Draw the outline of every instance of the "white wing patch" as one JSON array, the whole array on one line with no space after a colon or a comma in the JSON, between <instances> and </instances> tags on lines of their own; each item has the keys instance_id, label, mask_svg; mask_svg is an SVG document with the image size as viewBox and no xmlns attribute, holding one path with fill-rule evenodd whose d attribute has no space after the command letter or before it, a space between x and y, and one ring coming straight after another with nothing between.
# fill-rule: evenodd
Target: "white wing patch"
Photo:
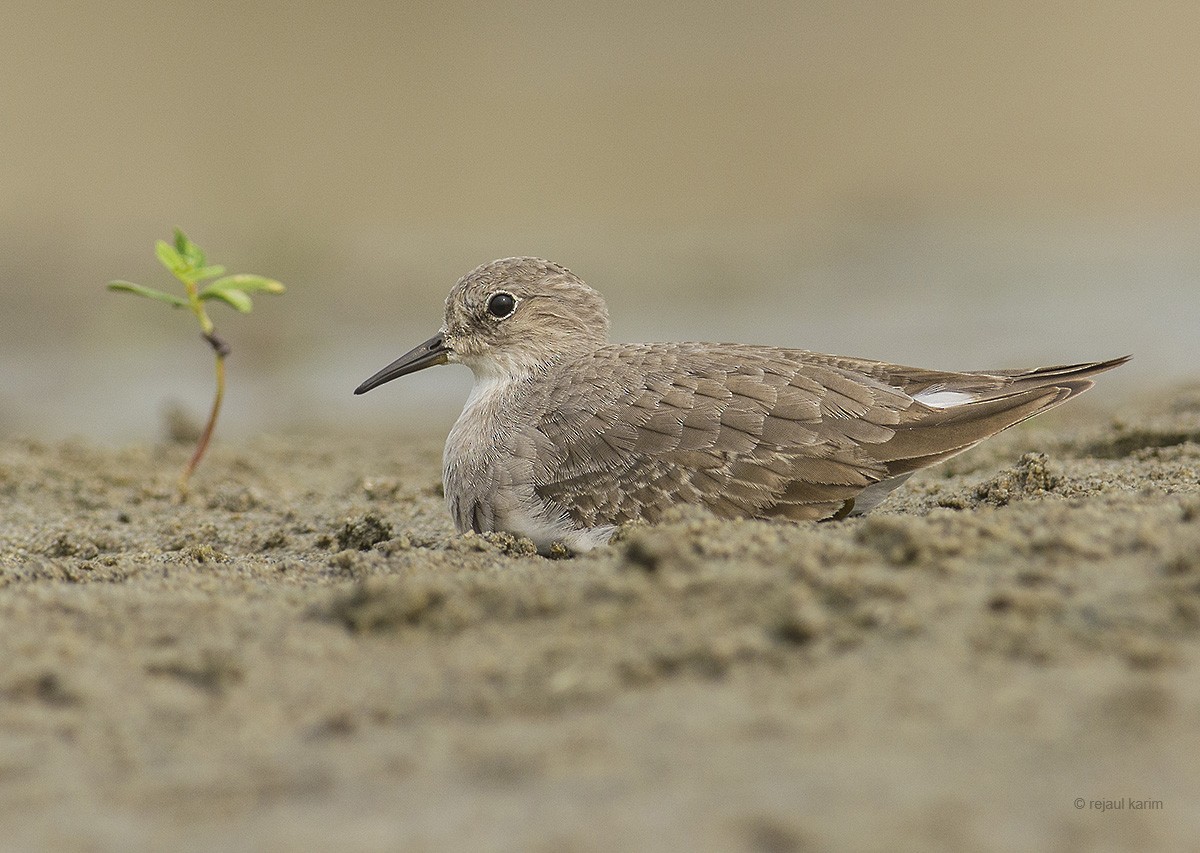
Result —
<instances>
[{"instance_id":1,"label":"white wing patch","mask_svg":"<svg viewBox=\"0 0 1200 853\"><path fill-rule=\"evenodd\" d=\"M942 389L935 386L914 394L913 399L929 407L940 409L950 408L972 402L977 399L976 395L968 392Z\"/></svg>"}]
</instances>

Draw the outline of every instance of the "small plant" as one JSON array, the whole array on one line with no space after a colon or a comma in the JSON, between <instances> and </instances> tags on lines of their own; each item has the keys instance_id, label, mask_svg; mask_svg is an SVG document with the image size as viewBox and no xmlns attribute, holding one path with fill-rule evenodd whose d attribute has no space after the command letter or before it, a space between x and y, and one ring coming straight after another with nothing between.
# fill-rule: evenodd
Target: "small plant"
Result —
<instances>
[{"instance_id":1,"label":"small plant","mask_svg":"<svg viewBox=\"0 0 1200 853\"><path fill-rule=\"evenodd\" d=\"M156 254L160 262L184 285L186 296L182 297L126 281L112 281L107 285L110 290L129 293L164 302L176 308L187 308L194 314L200 325L202 336L215 353L216 392L208 421L199 438L195 450L180 476L178 484L180 500L186 498L190 478L206 452L220 412L225 388L225 360L231 349L216 333L204 303L219 299L243 314L252 311L251 292L281 293L286 289L278 281L251 274L225 275L226 267L207 264L204 252L187 238L181 230L175 229L174 245L160 239L156 245ZM202 288L201 283L215 278Z\"/></svg>"}]
</instances>

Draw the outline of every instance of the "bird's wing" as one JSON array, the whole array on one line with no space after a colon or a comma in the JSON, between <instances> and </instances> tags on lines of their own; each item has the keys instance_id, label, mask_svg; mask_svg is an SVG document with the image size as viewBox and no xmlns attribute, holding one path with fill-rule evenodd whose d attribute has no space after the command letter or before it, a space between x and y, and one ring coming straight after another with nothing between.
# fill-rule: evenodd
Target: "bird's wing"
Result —
<instances>
[{"instance_id":1,"label":"bird's wing","mask_svg":"<svg viewBox=\"0 0 1200 853\"><path fill-rule=\"evenodd\" d=\"M776 351L753 347L664 344L603 349L557 376L544 389L553 405L521 438L536 446L535 491L542 500L583 526L617 523L636 518L652 520L677 503L699 503L721 517L782 517L799 520L831 517L867 486L889 476L888 468L871 450L891 440L913 406L913 398L870 377L828 365L779 358Z\"/></svg>"},{"instance_id":2,"label":"bird's wing","mask_svg":"<svg viewBox=\"0 0 1200 853\"><path fill-rule=\"evenodd\" d=\"M948 373L779 349L736 345L652 344L607 347L551 376L542 388L545 415L517 435L531 461L536 495L581 526L612 524L638 518L653 520L674 503L698 503L721 517L779 517L797 520L827 518L851 511L853 498L873 483L898 477L943 460L1090 387L1090 375L1116 366L1121 360L1024 371Z\"/></svg>"}]
</instances>

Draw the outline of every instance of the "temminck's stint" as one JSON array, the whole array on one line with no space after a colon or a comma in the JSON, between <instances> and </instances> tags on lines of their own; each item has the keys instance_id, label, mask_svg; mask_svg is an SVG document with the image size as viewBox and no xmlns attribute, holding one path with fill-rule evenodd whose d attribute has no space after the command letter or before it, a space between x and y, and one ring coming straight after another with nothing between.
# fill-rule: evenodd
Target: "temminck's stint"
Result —
<instances>
[{"instance_id":1,"label":"temminck's stint","mask_svg":"<svg viewBox=\"0 0 1200 853\"><path fill-rule=\"evenodd\" d=\"M1091 376L1124 363L1129 358L1026 370L944 372L767 346L701 343L610 344L608 311L601 296L563 266L541 259L522 257L493 261L468 273L449 291L441 331L358 386L356 395L433 364L463 363L474 371L475 385L445 445L443 477L447 504L458 531L505 531L530 538L544 554L557 542L578 553L605 543L620 523L636 519L655 521L673 504L700 504L719 517L818 520L865 513L917 470L946 459L1093 386Z\"/></svg>"}]
</instances>

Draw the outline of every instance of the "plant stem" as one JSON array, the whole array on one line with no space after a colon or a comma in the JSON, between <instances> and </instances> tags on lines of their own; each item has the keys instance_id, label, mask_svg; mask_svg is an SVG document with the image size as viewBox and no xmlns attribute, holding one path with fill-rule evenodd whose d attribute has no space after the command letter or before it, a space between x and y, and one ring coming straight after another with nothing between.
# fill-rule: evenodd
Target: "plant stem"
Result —
<instances>
[{"instance_id":1,"label":"plant stem","mask_svg":"<svg viewBox=\"0 0 1200 853\"><path fill-rule=\"evenodd\" d=\"M202 331L202 336L212 348L215 354L216 392L208 421L200 436L192 456L179 477L178 486L178 497L180 502L186 500L190 478L205 454L213 434L223 401L225 381L224 361L230 350L227 344L215 334L214 326L198 296L198 286L186 274L175 273L184 285L188 296L189 306L199 321Z\"/></svg>"},{"instance_id":2,"label":"plant stem","mask_svg":"<svg viewBox=\"0 0 1200 853\"><path fill-rule=\"evenodd\" d=\"M208 421L198 441L192 456L180 476L178 486L180 501L186 499L190 477L202 459L209 445L222 405L225 386L225 359L230 351L228 345L212 331L210 323L210 330L202 335L215 352L216 389L213 403Z\"/></svg>"}]
</instances>

